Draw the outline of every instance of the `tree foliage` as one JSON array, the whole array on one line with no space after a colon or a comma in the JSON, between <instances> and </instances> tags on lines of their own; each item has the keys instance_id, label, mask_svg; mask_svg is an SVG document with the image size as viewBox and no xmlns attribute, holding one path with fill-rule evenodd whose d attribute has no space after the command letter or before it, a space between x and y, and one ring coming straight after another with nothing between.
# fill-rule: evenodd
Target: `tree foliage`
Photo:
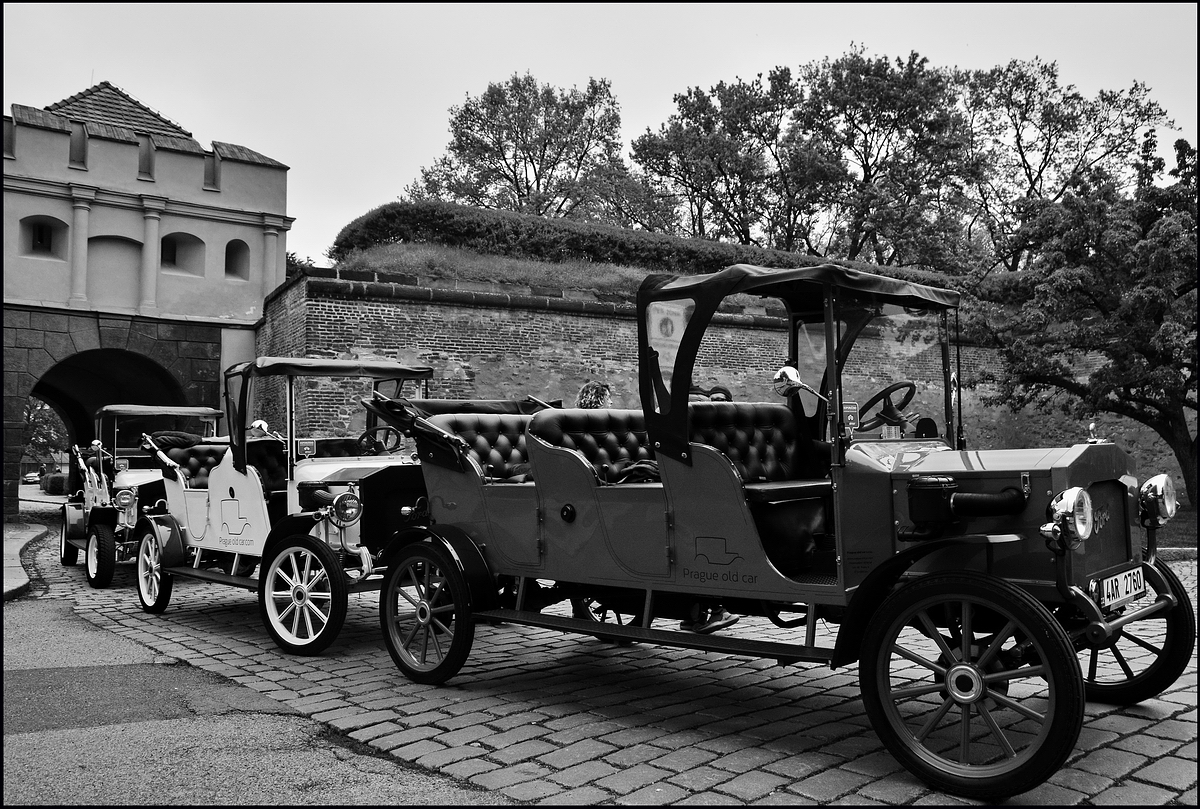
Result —
<instances>
[{"instance_id":1,"label":"tree foliage","mask_svg":"<svg viewBox=\"0 0 1200 809\"><path fill-rule=\"evenodd\" d=\"M70 436L60 417L49 405L33 396L28 396L25 401L22 422L22 444L24 453L35 459L40 460L50 457L56 452L64 452L69 448Z\"/></svg>"},{"instance_id":2,"label":"tree foliage","mask_svg":"<svg viewBox=\"0 0 1200 809\"><path fill-rule=\"evenodd\" d=\"M1187 142L1178 141L1175 182L1165 188L1146 182L1131 195L1122 192L1123 181L1096 167L1068 181L1057 200L1030 200L1013 241L1029 256L1026 269L981 287L974 305L967 308L971 335L1001 350L1005 365L996 378L998 392L988 403L1020 406L1058 407L1083 419L1100 412L1114 413L1149 426L1170 446L1182 469L1189 501L1196 503L1196 443L1197 275L1195 151ZM1156 169L1143 163L1131 173L1145 177Z\"/></svg>"},{"instance_id":3,"label":"tree foliage","mask_svg":"<svg viewBox=\"0 0 1200 809\"><path fill-rule=\"evenodd\" d=\"M446 154L421 172L421 179L405 190L411 200L434 199L541 216L590 218L603 208L602 186L613 172L622 172L619 106L606 79L590 79L585 89L557 90L527 74L514 75L504 83L491 83L481 95L450 109L450 141Z\"/></svg>"}]
</instances>

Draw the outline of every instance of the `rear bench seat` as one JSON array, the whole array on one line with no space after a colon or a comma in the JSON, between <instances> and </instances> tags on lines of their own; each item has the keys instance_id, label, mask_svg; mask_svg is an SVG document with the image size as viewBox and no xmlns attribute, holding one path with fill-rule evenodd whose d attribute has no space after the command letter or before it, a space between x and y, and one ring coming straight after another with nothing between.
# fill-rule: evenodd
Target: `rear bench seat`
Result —
<instances>
[{"instance_id":1,"label":"rear bench seat","mask_svg":"<svg viewBox=\"0 0 1200 809\"><path fill-rule=\"evenodd\" d=\"M207 489L209 472L222 460L229 447L228 438L213 438L205 439L200 436L172 431L153 433L151 437L170 460L179 465L187 477L187 487L193 489ZM175 470L161 463L164 477L175 480Z\"/></svg>"},{"instance_id":2,"label":"rear bench seat","mask_svg":"<svg viewBox=\"0 0 1200 809\"><path fill-rule=\"evenodd\" d=\"M519 414L491 413L454 413L430 416L430 423L446 431L457 435L467 442L469 454L478 464L486 478L492 482L520 483L533 479L528 473L528 459L525 433L532 416Z\"/></svg>"},{"instance_id":3,"label":"rear bench seat","mask_svg":"<svg viewBox=\"0 0 1200 809\"><path fill-rule=\"evenodd\" d=\"M689 404L689 429L691 442L715 447L730 459L744 483L747 502L768 556L779 571L790 577L811 570L817 535L825 534L832 488L812 441L799 435L793 413L781 403L698 402Z\"/></svg>"},{"instance_id":4,"label":"rear bench seat","mask_svg":"<svg viewBox=\"0 0 1200 809\"><path fill-rule=\"evenodd\" d=\"M632 463L653 459L654 454L647 435L643 413L639 410L607 409L556 409L542 411L534 416L529 427L530 434L550 446L575 451L594 468L597 480L602 483L616 483L625 469Z\"/></svg>"}]
</instances>

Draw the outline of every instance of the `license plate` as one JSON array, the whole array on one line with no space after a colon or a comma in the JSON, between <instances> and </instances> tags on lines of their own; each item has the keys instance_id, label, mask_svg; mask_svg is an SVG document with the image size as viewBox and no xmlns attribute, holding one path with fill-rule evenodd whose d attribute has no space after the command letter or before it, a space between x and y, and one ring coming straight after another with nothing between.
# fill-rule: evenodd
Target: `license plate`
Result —
<instances>
[{"instance_id":1,"label":"license plate","mask_svg":"<svg viewBox=\"0 0 1200 809\"><path fill-rule=\"evenodd\" d=\"M1113 576L1102 579L1099 586L1100 606L1109 608L1115 607L1139 597L1145 594L1146 587L1142 569L1138 567Z\"/></svg>"}]
</instances>

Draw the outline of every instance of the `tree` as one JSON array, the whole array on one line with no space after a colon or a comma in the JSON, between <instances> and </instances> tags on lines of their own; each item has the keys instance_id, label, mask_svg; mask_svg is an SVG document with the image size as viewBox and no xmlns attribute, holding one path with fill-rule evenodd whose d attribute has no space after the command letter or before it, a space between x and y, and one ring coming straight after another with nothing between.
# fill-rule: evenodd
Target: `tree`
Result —
<instances>
[{"instance_id":1,"label":"tree","mask_svg":"<svg viewBox=\"0 0 1200 809\"><path fill-rule=\"evenodd\" d=\"M1060 83L1058 65L1035 59L1028 61L1013 60L1006 66L960 75L964 113L971 129L972 157L987 169L976 174L969 188L972 225L982 229L991 245L992 259L984 269L1019 270L1032 258L1013 237L1029 216L1025 206L1061 201L1071 183L1088 173L1105 172L1120 189L1131 189L1136 181L1138 145L1147 131L1170 123L1160 105L1150 99L1148 87L1136 81L1128 91L1102 91L1093 99L1085 98L1073 85Z\"/></svg>"},{"instance_id":2,"label":"tree","mask_svg":"<svg viewBox=\"0 0 1200 809\"><path fill-rule=\"evenodd\" d=\"M1122 190L1125 180L1098 169L1078 173L1053 200L1030 200L1014 240L1015 248L1029 255L1025 271L998 275L977 290L975 304L967 309L970 335L1001 350L1004 365L995 376L999 392L984 401L1013 406L1057 407L1082 419L1102 411L1126 417L1152 428L1172 450L1181 468L1189 501L1196 504L1197 214L1194 149L1183 140L1176 143L1177 167L1170 173L1176 182L1164 188L1145 182L1131 196ZM1152 177L1160 166L1143 158L1126 173Z\"/></svg>"},{"instance_id":3,"label":"tree","mask_svg":"<svg viewBox=\"0 0 1200 809\"><path fill-rule=\"evenodd\" d=\"M47 404L34 396L30 396L26 399L23 411L22 432L22 444L24 453L39 461L53 456L53 453L68 451L70 440L69 433L58 414Z\"/></svg>"},{"instance_id":4,"label":"tree","mask_svg":"<svg viewBox=\"0 0 1200 809\"><path fill-rule=\"evenodd\" d=\"M404 190L409 199L436 199L484 208L513 211L547 217L592 217L605 208L604 188L613 189L612 174L622 172L619 106L606 79L590 79L585 89L558 90L538 83L529 72L522 76L515 74L505 83L490 83L484 93L450 109L450 140L446 154L421 172L421 179Z\"/></svg>"}]
</instances>

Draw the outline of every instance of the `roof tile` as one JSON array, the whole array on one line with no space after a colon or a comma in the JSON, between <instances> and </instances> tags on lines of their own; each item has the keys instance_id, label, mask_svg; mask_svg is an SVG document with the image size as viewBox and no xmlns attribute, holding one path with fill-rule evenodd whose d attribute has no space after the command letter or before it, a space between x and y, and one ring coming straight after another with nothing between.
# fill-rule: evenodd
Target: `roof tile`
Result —
<instances>
[{"instance_id":1,"label":"roof tile","mask_svg":"<svg viewBox=\"0 0 1200 809\"><path fill-rule=\"evenodd\" d=\"M154 134L162 134L180 137L191 137L191 133L143 104L109 82L105 81L88 89L46 107L47 111L71 118Z\"/></svg>"}]
</instances>

